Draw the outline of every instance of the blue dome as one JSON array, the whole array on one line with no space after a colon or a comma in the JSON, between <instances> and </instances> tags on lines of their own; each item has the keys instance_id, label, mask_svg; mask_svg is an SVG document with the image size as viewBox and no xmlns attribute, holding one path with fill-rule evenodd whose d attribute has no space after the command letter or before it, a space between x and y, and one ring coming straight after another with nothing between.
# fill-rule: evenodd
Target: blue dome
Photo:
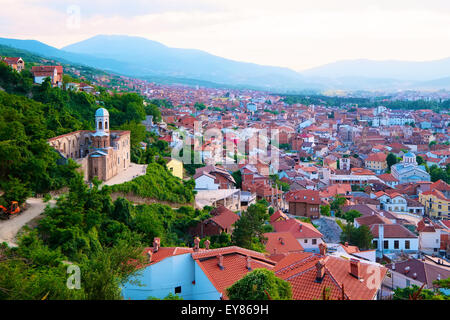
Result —
<instances>
[{"instance_id":1,"label":"blue dome","mask_svg":"<svg viewBox=\"0 0 450 320\"><path fill-rule=\"evenodd\" d=\"M99 108L98 110L97 108L95 115L96 117L100 117L109 116L109 112L104 108Z\"/></svg>"},{"instance_id":2,"label":"blue dome","mask_svg":"<svg viewBox=\"0 0 450 320\"><path fill-rule=\"evenodd\" d=\"M415 155L413 153L409 152L405 154L405 157L415 157Z\"/></svg>"}]
</instances>

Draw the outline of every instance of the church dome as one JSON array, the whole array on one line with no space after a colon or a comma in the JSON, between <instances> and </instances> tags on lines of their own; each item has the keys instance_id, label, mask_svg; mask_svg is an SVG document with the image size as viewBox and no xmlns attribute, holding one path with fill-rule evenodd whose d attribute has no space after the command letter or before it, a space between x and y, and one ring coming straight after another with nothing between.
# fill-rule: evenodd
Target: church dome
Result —
<instances>
[{"instance_id":1,"label":"church dome","mask_svg":"<svg viewBox=\"0 0 450 320\"><path fill-rule=\"evenodd\" d=\"M98 117L102 117L109 116L109 111L108 113L107 109L103 108L100 108L96 110L95 116Z\"/></svg>"}]
</instances>

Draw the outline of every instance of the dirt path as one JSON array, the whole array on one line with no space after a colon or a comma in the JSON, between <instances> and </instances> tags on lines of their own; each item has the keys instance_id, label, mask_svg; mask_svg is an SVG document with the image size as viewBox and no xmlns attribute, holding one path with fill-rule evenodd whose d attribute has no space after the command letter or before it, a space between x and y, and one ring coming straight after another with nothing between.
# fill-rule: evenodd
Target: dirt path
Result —
<instances>
[{"instance_id":1,"label":"dirt path","mask_svg":"<svg viewBox=\"0 0 450 320\"><path fill-rule=\"evenodd\" d=\"M28 207L25 211L19 214L19 215L8 220L0 220L0 243L6 242L11 247L17 246L16 242L16 236L20 229L33 219L37 217L46 209L47 203L44 203L42 199L33 198L29 198L26 202ZM51 200L49 205L54 205L57 201Z\"/></svg>"}]
</instances>

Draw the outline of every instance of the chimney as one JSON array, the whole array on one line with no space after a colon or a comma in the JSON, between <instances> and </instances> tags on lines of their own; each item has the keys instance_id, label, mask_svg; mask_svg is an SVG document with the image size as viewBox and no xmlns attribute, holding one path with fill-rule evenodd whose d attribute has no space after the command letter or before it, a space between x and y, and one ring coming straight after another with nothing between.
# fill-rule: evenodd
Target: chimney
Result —
<instances>
[{"instance_id":1,"label":"chimney","mask_svg":"<svg viewBox=\"0 0 450 320\"><path fill-rule=\"evenodd\" d=\"M380 248L380 251L383 251L384 245L384 226L383 224L379 224L378 227L378 237L379 239L378 244Z\"/></svg>"},{"instance_id":2,"label":"chimney","mask_svg":"<svg viewBox=\"0 0 450 320\"><path fill-rule=\"evenodd\" d=\"M210 244L210 240L208 239L204 242L206 250L209 250Z\"/></svg>"},{"instance_id":3,"label":"chimney","mask_svg":"<svg viewBox=\"0 0 450 320\"><path fill-rule=\"evenodd\" d=\"M323 279L325 274L325 263L323 259L320 259L316 264L316 282L321 283Z\"/></svg>"},{"instance_id":4,"label":"chimney","mask_svg":"<svg viewBox=\"0 0 450 320\"><path fill-rule=\"evenodd\" d=\"M249 256L247 256L246 263L246 268L250 271L252 270L251 263L251 257Z\"/></svg>"},{"instance_id":5,"label":"chimney","mask_svg":"<svg viewBox=\"0 0 450 320\"><path fill-rule=\"evenodd\" d=\"M302 232L302 224L300 224L299 227L299 231Z\"/></svg>"},{"instance_id":6,"label":"chimney","mask_svg":"<svg viewBox=\"0 0 450 320\"><path fill-rule=\"evenodd\" d=\"M416 279L417 277L417 273L414 273L412 277L414 278L412 279Z\"/></svg>"},{"instance_id":7,"label":"chimney","mask_svg":"<svg viewBox=\"0 0 450 320\"><path fill-rule=\"evenodd\" d=\"M198 251L199 249L200 240L199 237L196 237L194 240L194 251Z\"/></svg>"},{"instance_id":8,"label":"chimney","mask_svg":"<svg viewBox=\"0 0 450 320\"><path fill-rule=\"evenodd\" d=\"M283 245L284 245L284 240L281 236L279 239L280 244Z\"/></svg>"},{"instance_id":9,"label":"chimney","mask_svg":"<svg viewBox=\"0 0 450 320\"><path fill-rule=\"evenodd\" d=\"M152 259L152 254L153 254L151 250L148 250L147 253L148 258L148 262L151 263Z\"/></svg>"},{"instance_id":10,"label":"chimney","mask_svg":"<svg viewBox=\"0 0 450 320\"><path fill-rule=\"evenodd\" d=\"M404 273L406 274L410 271L410 267L408 266L404 268Z\"/></svg>"},{"instance_id":11,"label":"chimney","mask_svg":"<svg viewBox=\"0 0 450 320\"><path fill-rule=\"evenodd\" d=\"M324 256L326 255L327 251L327 245L324 243L320 243L319 246L319 250L321 255Z\"/></svg>"},{"instance_id":12,"label":"chimney","mask_svg":"<svg viewBox=\"0 0 450 320\"><path fill-rule=\"evenodd\" d=\"M360 261L356 259L351 259L350 262L350 274L355 277L355 278L360 279L360 271L361 273Z\"/></svg>"},{"instance_id":13,"label":"chimney","mask_svg":"<svg viewBox=\"0 0 450 320\"><path fill-rule=\"evenodd\" d=\"M220 254L218 257L218 261L219 259L218 264L219 268L222 270L224 269L223 260L223 255Z\"/></svg>"},{"instance_id":14,"label":"chimney","mask_svg":"<svg viewBox=\"0 0 450 320\"><path fill-rule=\"evenodd\" d=\"M273 250L275 255L276 253L277 255L277 249L275 248Z\"/></svg>"},{"instance_id":15,"label":"chimney","mask_svg":"<svg viewBox=\"0 0 450 320\"><path fill-rule=\"evenodd\" d=\"M395 263L392 263L392 270L394 270L395 272L396 268Z\"/></svg>"},{"instance_id":16,"label":"chimney","mask_svg":"<svg viewBox=\"0 0 450 320\"><path fill-rule=\"evenodd\" d=\"M156 251L157 253L160 247L160 238L154 238L153 245L153 250L154 248L153 252L155 253Z\"/></svg>"}]
</instances>

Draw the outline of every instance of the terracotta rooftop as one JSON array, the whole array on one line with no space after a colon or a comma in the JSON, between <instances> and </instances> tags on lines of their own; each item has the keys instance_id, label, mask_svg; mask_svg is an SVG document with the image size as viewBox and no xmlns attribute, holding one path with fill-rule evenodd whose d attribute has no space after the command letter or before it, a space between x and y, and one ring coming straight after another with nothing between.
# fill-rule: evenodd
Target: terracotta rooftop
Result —
<instances>
[{"instance_id":1,"label":"terracotta rooftop","mask_svg":"<svg viewBox=\"0 0 450 320\"><path fill-rule=\"evenodd\" d=\"M335 300L343 299L356 300L373 300L376 294L381 285L381 281L385 277L387 269L383 267L366 264L361 261L359 266L361 278L359 279L350 274L350 261L346 259L330 256L324 257L320 255L312 253L302 253L298 254L291 254L284 259L280 260L275 269L276 275L291 283L294 300L321 300L325 288L329 289L329 298ZM325 269L324 276L321 281L317 281L317 269L316 265L320 260ZM373 280L370 276L373 272L373 267L379 268L380 276L374 287L368 283Z\"/></svg>"},{"instance_id":2,"label":"terracotta rooftop","mask_svg":"<svg viewBox=\"0 0 450 320\"><path fill-rule=\"evenodd\" d=\"M312 204L321 204L320 193L319 191L315 190L298 190L296 191L288 192L286 195L286 201L289 202L298 202Z\"/></svg>"},{"instance_id":3,"label":"terracotta rooftop","mask_svg":"<svg viewBox=\"0 0 450 320\"><path fill-rule=\"evenodd\" d=\"M264 235L267 239L265 243L265 248L267 253L270 254L288 253L291 252L303 251L304 249L295 237L291 233L287 232L273 232L271 233L265 233Z\"/></svg>"},{"instance_id":4,"label":"terracotta rooftop","mask_svg":"<svg viewBox=\"0 0 450 320\"><path fill-rule=\"evenodd\" d=\"M384 238L417 238L417 236L405 227L399 224L385 224L384 227ZM379 236L379 228L380 224L375 224L370 226L370 229L372 233L374 238L378 238Z\"/></svg>"},{"instance_id":5,"label":"terracotta rooftop","mask_svg":"<svg viewBox=\"0 0 450 320\"><path fill-rule=\"evenodd\" d=\"M239 280L249 272L254 269L261 268L272 270L276 263L270 259L266 258L263 254L253 251L237 247L227 247L218 249L206 250L201 252L193 253L192 257L202 270L217 290L222 293L224 298L228 299L226 293L226 289ZM218 264L220 254L223 258L223 268L220 268ZM251 270L247 269L247 257L250 257Z\"/></svg>"},{"instance_id":6,"label":"terracotta rooftop","mask_svg":"<svg viewBox=\"0 0 450 320\"><path fill-rule=\"evenodd\" d=\"M297 219L292 218L284 221L278 221L271 223L274 228L276 232L290 232L296 239L311 238L322 238L323 236L313 225L308 223L302 222Z\"/></svg>"}]
</instances>

